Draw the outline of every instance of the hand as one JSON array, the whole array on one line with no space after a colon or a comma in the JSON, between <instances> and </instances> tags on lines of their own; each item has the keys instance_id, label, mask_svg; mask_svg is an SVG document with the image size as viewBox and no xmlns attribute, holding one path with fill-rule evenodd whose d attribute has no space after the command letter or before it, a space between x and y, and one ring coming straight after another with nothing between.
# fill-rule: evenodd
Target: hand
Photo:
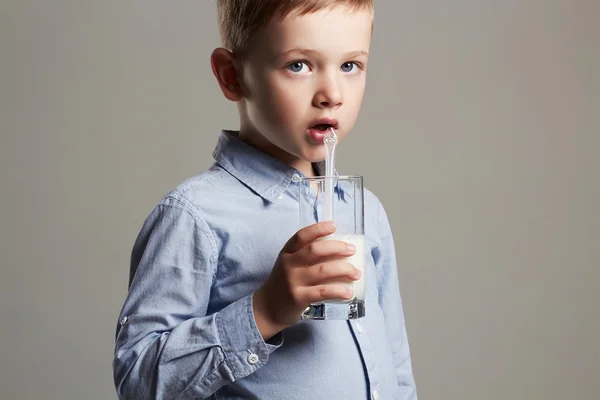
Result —
<instances>
[{"instance_id":1,"label":"hand","mask_svg":"<svg viewBox=\"0 0 600 400\"><path fill-rule=\"evenodd\" d=\"M307 227L299 231L289 240L281 251L270 275L262 287L253 296L253 306L256 323L264 339L268 340L280 331L296 323L303 312L311 303L333 299L351 299L354 293L343 284L360 279L361 272L352 265L344 260L355 253L355 247L344 242L333 240L317 240L335 232L335 224L328 222L322 222Z\"/></svg>"}]
</instances>

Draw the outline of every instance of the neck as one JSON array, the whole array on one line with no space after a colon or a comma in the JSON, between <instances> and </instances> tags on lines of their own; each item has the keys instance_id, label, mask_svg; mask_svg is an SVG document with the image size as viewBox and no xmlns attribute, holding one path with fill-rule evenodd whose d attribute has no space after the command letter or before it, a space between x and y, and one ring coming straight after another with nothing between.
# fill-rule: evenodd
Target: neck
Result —
<instances>
[{"instance_id":1,"label":"neck","mask_svg":"<svg viewBox=\"0 0 600 400\"><path fill-rule=\"evenodd\" d=\"M314 177L316 175L311 162L299 158L286 152L273 144L259 134L250 134L246 131L240 130L238 138L253 147L267 154L296 169L304 175L308 177Z\"/></svg>"}]
</instances>

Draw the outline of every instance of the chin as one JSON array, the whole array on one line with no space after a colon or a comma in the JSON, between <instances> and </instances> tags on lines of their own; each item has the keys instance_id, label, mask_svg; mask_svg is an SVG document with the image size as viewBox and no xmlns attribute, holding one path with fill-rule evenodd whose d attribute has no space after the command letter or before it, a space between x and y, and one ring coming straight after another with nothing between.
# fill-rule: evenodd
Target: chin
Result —
<instances>
[{"instance_id":1,"label":"chin","mask_svg":"<svg viewBox=\"0 0 600 400\"><path fill-rule=\"evenodd\" d=\"M317 163L325 160L325 149L323 145L311 148L304 149L301 154L300 158L308 162Z\"/></svg>"}]
</instances>

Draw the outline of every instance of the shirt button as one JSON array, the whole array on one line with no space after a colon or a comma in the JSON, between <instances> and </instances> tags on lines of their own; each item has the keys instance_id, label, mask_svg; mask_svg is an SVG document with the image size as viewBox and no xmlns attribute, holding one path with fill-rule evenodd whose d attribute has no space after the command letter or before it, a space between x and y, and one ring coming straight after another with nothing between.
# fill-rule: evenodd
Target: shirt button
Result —
<instances>
[{"instance_id":1,"label":"shirt button","mask_svg":"<svg viewBox=\"0 0 600 400\"><path fill-rule=\"evenodd\" d=\"M292 178L292 181L295 182L299 182L301 179L300 175L296 174L294 174Z\"/></svg>"},{"instance_id":2,"label":"shirt button","mask_svg":"<svg viewBox=\"0 0 600 400\"><path fill-rule=\"evenodd\" d=\"M259 357L255 354L253 353L248 356L247 360L249 364L254 365L258 363L259 359Z\"/></svg>"},{"instance_id":3,"label":"shirt button","mask_svg":"<svg viewBox=\"0 0 600 400\"><path fill-rule=\"evenodd\" d=\"M374 390L372 394L373 400L379 400L380 396L378 390Z\"/></svg>"},{"instance_id":4,"label":"shirt button","mask_svg":"<svg viewBox=\"0 0 600 400\"><path fill-rule=\"evenodd\" d=\"M128 321L128 317L126 316L124 316L120 322L121 327L122 326L125 325Z\"/></svg>"},{"instance_id":5,"label":"shirt button","mask_svg":"<svg viewBox=\"0 0 600 400\"><path fill-rule=\"evenodd\" d=\"M285 197L284 196L283 194L279 196L278 199L281 200Z\"/></svg>"},{"instance_id":6,"label":"shirt button","mask_svg":"<svg viewBox=\"0 0 600 400\"><path fill-rule=\"evenodd\" d=\"M360 323L356 322L355 325L357 331L361 336L363 332L363 331L362 327Z\"/></svg>"}]
</instances>

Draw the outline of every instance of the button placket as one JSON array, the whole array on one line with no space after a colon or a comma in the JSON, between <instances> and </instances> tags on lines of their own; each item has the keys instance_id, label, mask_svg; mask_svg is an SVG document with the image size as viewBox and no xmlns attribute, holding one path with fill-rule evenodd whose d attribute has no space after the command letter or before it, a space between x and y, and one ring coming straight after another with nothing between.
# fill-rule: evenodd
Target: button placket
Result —
<instances>
[{"instance_id":1,"label":"button placket","mask_svg":"<svg viewBox=\"0 0 600 400\"><path fill-rule=\"evenodd\" d=\"M363 330L362 325L358 322L356 322L355 325L355 327L359 335L362 335L363 334Z\"/></svg>"},{"instance_id":2,"label":"button placket","mask_svg":"<svg viewBox=\"0 0 600 400\"><path fill-rule=\"evenodd\" d=\"M369 337L364 330L364 328L359 321L355 321L351 324L353 327L354 335L357 341L358 346L363 358L363 365L367 373L368 384L371 389L370 395L370 399L374 400L378 400L382 397L379 391L380 378L379 373L379 368L375 356L375 352Z\"/></svg>"}]
</instances>

